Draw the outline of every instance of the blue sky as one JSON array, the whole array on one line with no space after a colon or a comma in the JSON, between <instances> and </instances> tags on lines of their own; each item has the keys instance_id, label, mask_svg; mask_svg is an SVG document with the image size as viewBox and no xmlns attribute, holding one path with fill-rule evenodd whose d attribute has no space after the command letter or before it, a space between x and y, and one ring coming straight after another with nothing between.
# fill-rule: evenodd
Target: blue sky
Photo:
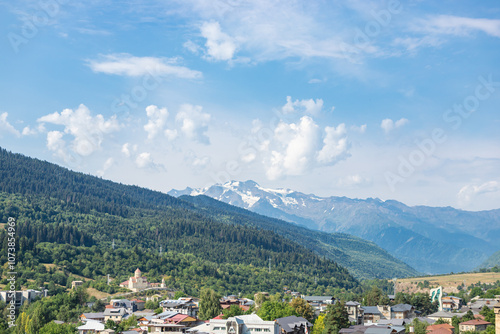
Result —
<instances>
[{"instance_id":1,"label":"blue sky","mask_svg":"<svg viewBox=\"0 0 500 334\"><path fill-rule=\"evenodd\" d=\"M170 1L89 1L44 0L36 1L0 2L0 147L115 181L139 185L165 192L173 188L202 187L230 180L251 179L267 187L284 187L322 196L374 197L399 200L410 205L452 206L469 210L498 209L500 200L500 5L495 1L273 1L202 0Z\"/></svg>"}]
</instances>

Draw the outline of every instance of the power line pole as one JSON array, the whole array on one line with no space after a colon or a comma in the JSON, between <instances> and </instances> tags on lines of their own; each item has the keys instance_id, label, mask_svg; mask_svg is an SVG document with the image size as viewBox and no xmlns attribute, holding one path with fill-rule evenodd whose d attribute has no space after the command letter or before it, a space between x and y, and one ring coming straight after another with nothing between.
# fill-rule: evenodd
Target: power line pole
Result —
<instances>
[{"instance_id":1,"label":"power line pole","mask_svg":"<svg viewBox=\"0 0 500 334\"><path fill-rule=\"evenodd\" d=\"M271 273L271 257L269 257L269 273Z\"/></svg>"}]
</instances>

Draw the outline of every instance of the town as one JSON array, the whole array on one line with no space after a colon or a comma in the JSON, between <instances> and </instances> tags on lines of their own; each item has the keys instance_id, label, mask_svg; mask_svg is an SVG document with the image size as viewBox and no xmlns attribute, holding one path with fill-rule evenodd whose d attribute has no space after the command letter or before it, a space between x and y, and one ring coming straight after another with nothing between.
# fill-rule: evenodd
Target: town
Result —
<instances>
[{"instance_id":1,"label":"town","mask_svg":"<svg viewBox=\"0 0 500 334\"><path fill-rule=\"evenodd\" d=\"M284 287L283 292L272 295L266 292L257 292L250 298L235 295L219 296L211 289L202 289L198 297L185 296L181 291L174 291L165 286L165 280L160 283L149 283L138 267L131 277L119 285L130 292L112 297L85 302L89 312L84 312L79 315L77 324L55 320L45 326L40 332L46 327L68 326L80 334L101 333L114 333L135 334L139 333L200 334L321 334L325 333L348 334L458 334L474 333L500 334L500 286L491 289L474 287L467 294L473 298L464 298L446 294L441 287L430 288L428 295L420 294L413 295L400 292L386 296L376 285L362 297L361 301L345 300L331 296L308 296ZM16 308L21 310L32 302L47 297L48 290L16 291ZM85 281L71 281L71 291L76 294L83 293ZM21 314L17 326L28 327L30 321ZM12 300L4 290L0 295L0 300L8 304Z\"/></svg>"}]
</instances>

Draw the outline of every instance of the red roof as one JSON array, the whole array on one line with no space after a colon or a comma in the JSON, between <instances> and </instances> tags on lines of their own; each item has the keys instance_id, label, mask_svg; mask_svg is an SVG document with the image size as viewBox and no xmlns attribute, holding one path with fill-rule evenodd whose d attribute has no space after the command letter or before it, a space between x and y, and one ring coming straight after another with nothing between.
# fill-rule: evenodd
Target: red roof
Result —
<instances>
[{"instance_id":1,"label":"red roof","mask_svg":"<svg viewBox=\"0 0 500 334\"><path fill-rule=\"evenodd\" d=\"M223 314L221 312L221 314L214 318L212 319L217 319L220 320L224 318L222 318Z\"/></svg>"},{"instance_id":2,"label":"red roof","mask_svg":"<svg viewBox=\"0 0 500 334\"><path fill-rule=\"evenodd\" d=\"M449 324L437 324L435 325L431 325L427 326L426 330L430 333L435 334L449 334L454 332L454 326L453 326Z\"/></svg>"},{"instance_id":3,"label":"red roof","mask_svg":"<svg viewBox=\"0 0 500 334\"><path fill-rule=\"evenodd\" d=\"M440 328L426 332L429 334L448 334L453 333L453 330L445 328Z\"/></svg>"},{"instance_id":4,"label":"red roof","mask_svg":"<svg viewBox=\"0 0 500 334\"><path fill-rule=\"evenodd\" d=\"M474 319L472 320L460 323L459 325L491 325L492 323L482 320L476 319Z\"/></svg>"}]
</instances>

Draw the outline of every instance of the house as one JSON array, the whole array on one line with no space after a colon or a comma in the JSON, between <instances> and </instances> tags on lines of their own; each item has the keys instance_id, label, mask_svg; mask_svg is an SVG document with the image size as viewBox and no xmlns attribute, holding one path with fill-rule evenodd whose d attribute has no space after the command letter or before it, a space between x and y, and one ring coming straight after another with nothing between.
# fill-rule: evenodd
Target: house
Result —
<instances>
[{"instance_id":1,"label":"house","mask_svg":"<svg viewBox=\"0 0 500 334\"><path fill-rule=\"evenodd\" d=\"M426 317L435 321L441 319L445 321L450 324L452 323L452 320L453 316L461 317L465 315L465 313L454 313L443 311L439 311L437 312L429 315Z\"/></svg>"},{"instance_id":2,"label":"house","mask_svg":"<svg viewBox=\"0 0 500 334\"><path fill-rule=\"evenodd\" d=\"M89 320L83 325L78 327L77 329L79 334L88 334L99 333L104 330L105 326L104 323L97 321L93 320Z\"/></svg>"},{"instance_id":3,"label":"house","mask_svg":"<svg viewBox=\"0 0 500 334\"><path fill-rule=\"evenodd\" d=\"M381 315L381 319L392 319L393 317L392 313L392 309L390 305L378 305L375 307L377 307Z\"/></svg>"},{"instance_id":4,"label":"house","mask_svg":"<svg viewBox=\"0 0 500 334\"><path fill-rule=\"evenodd\" d=\"M186 328L182 325L173 324L169 324L158 322L153 322L153 321L148 324L147 323L148 333L166 333L175 334L184 333Z\"/></svg>"},{"instance_id":5,"label":"house","mask_svg":"<svg viewBox=\"0 0 500 334\"><path fill-rule=\"evenodd\" d=\"M225 319L212 319L207 323L200 325L189 330L190 333L202 333L225 334L280 334L280 328L277 322L273 321L265 321L255 314L245 315L232 317Z\"/></svg>"},{"instance_id":6,"label":"house","mask_svg":"<svg viewBox=\"0 0 500 334\"><path fill-rule=\"evenodd\" d=\"M349 321L355 325L359 325L364 323L364 311L362 307L361 309L361 304L357 302L353 301L349 301L345 303L345 307L347 311L349 317Z\"/></svg>"},{"instance_id":7,"label":"house","mask_svg":"<svg viewBox=\"0 0 500 334\"><path fill-rule=\"evenodd\" d=\"M453 296L444 296L446 297L442 297L442 307L443 311L449 311L458 310L462 307L463 303L462 302L462 298L457 297Z\"/></svg>"},{"instance_id":8,"label":"house","mask_svg":"<svg viewBox=\"0 0 500 334\"><path fill-rule=\"evenodd\" d=\"M483 307L486 306L491 309L493 309L496 304L500 302L500 298L476 298L478 299L473 299L468 305L468 306L475 314L480 312Z\"/></svg>"},{"instance_id":9,"label":"house","mask_svg":"<svg viewBox=\"0 0 500 334\"><path fill-rule=\"evenodd\" d=\"M100 312L96 313L84 313L78 318L83 322L85 322L91 320L99 321L104 322L104 314L103 312Z\"/></svg>"},{"instance_id":10,"label":"house","mask_svg":"<svg viewBox=\"0 0 500 334\"><path fill-rule=\"evenodd\" d=\"M406 304L398 304L391 307L391 318L400 319L407 319L414 318L415 316L415 309L412 305Z\"/></svg>"},{"instance_id":11,"label":"house","mask_svg":"<svg viewBox=\"0 0 500 334\"><path fill-rule=\"evenodd\" d=\"M129 315L128 314L125 308L106 308L104 312L104 322L107 322L108 320L112 320L115 322L120 322L125 318Z\"/></svg>"},{"instance_id":12,"label":"house","mask_svg":"<svg viewBox=\"0 0 500 334\"><path fill-rule=\"evenodd\" d=\"M83 285L84 283L84 282L80 280L78 281L72 281L71 284L71 288L74 289L79 287Z\"/></svg>"},{"instance_id":13,"label":"house","mask_svg":"<svg viewBox=\"0 0 500 334\"><path fill-rule=\"evenodd\" d=\"M128 313L132 313L138 310L137 303L136 305L135 301L131 301L127 299L112 299L109 305L116 309L119 308L124 308Z\"/></svg>"},{"instance_id":14,"label":"house","mask_svg":"<svg viewBox=\"0 0 500 334\"><path fill-rule=\"evenodd\" d=\"M144 310L145 308L145 302L144 300L136 299L132 299L131 302L135 303L136 307L136 310L139 311Z\"/></svg>"},{"instance_id":15,"label":"house","mask_svg":"<svg viewBox=\"0 0 500 334\"><path fill-rule=\"evenodd\" d=\"M291 316L276 319L280 329L280 334L303 334L310 333L312 328L313 324L308 321L303 317Z\"/></svg>"},{"instance_id":16,"label":"house","mask_svg":"<svg viewBox=\"0 0 500 334\"><path fill-rule=\"evenodd\" d=\"M459 324L459 329L460 333L467 331L484 331L488 325L492 325L492 323L482 320L476 319L474 319L469 321L463 322Z\"/></svg>"},{"instance_id":17,"label":"house","mask_svg":"<svg viewBox=\"0 0 500 334\"><path fill-rule=\"evenodd\" d=\"M303 294L302 299L303 299L312 306L315 311L315 314L318 315L326 311L327 306L335 303L335 298L331 296L304 296Z\"/></svg>"},{"instance_id":18,"label":"house","mask_svg":"<svg viewBox=\"0 0 500 334\"><path fill-rule=\"evenodd\" d=\"M363 311L363 319L365 325L367 325L377 323L383 318L382 314L377 306L364 306L362 307Z\"/></svg>"},{"instance_id":19,"label":"house","mask_svg":"<svg viewBox=\"0 0 500 334\"><path fill-rule=\"evenodd\" d=\"M160 302L160 307L163 307L164 312L169 311L185 314L192 317L196 318L199 310L198 305L190 298L179 298L178 300L174 300L168 299Z\"/></svg>"},{"instance_id":20,"label":"house","mask_svg":"<svg viewBox=\"0 0 500 334\"><path fill-rule=\"evenodd\" d=\"M454 334L454 326L453 326L449 324L439 324L435 325L431 325L427 326L426 331L427 329L428 334Z\"/></svg>"}]
</instances>

